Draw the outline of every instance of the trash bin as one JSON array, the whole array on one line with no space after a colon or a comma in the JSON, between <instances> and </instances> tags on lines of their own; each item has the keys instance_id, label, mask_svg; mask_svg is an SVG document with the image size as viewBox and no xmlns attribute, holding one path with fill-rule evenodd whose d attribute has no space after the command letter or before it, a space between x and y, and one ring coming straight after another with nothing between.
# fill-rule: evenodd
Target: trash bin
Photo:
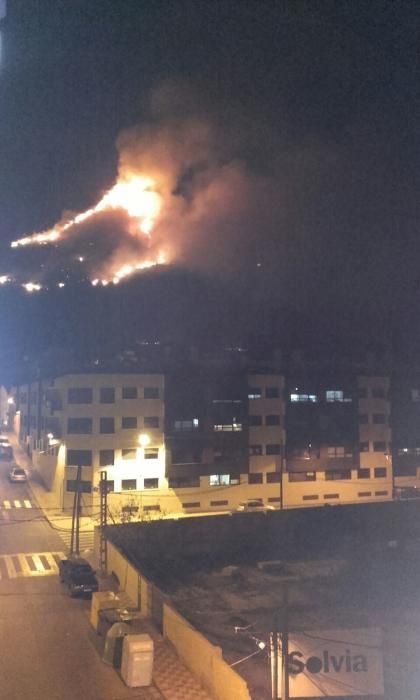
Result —
<instances>
[{"instance_id":1,"label":"trash bin","mask_svg":"<svg viewBox=\"0 0 420 700\"><path fill-rule=\"evenodd\" d=\"M125 623L118 622L112 625L112 626L108 631L106 635L104 650L102 660L106 663L111 665L115 668L120 668L121 666L123 643L124 637L130 633L130 627Z\"/></svg>"},{"instance_id":2,"label":"trash bin","mask_svg":"<svg viewBox=\"0 0 420 700\"><path fill-rule=\"evenodd\" d=\"M153 654L154 650L152 638L147 634L132 635L125 636L123 642L123 648L121 668L121 674L122 678L128 687L133 687L150 686L152 682L153 662Z\"/></svg>"}]
</instances>

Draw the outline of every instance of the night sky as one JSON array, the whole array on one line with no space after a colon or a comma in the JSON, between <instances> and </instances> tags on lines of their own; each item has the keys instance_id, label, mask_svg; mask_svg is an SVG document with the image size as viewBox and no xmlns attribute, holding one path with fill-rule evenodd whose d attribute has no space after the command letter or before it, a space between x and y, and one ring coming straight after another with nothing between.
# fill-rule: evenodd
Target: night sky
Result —
<instances>
[{"instance_id":1,"label":"night sky","mask_svg":"<svg viewBox=\"0 0 420 700\"><path fill-rule=\"evenodd\" d=\"M175 120L183 125L193 119L206 120L215 136L207 146L203 165L197 157L191 167L178 168L176 186L188 198L188 185L201 168L217 170L216 183L225 183L226 166L233 174L226 199L221 188L222 211L210 217L206 209L195 230L181 221L179 266L213 281L218 290L230 288L234 297L250 293L253 300L308 320L310 335L326 334L331 327L390 342L393 333L420 339L419 162L419 7L417 1L277 2L178 0L8 0L8 15L3 27L3 56L0 74L0 207L1 273L28 261L10 257L8 245L12 239L50 226L66 210L80 211L96 202L103 191L114 183L118 163L117 138L126 128L151 124L158 133ZM13 319L7 317L11 295L1 305L4 328L13 329ZM177 281L177 292L183 305L190 292Z\"/></svg>"}]
</instances>

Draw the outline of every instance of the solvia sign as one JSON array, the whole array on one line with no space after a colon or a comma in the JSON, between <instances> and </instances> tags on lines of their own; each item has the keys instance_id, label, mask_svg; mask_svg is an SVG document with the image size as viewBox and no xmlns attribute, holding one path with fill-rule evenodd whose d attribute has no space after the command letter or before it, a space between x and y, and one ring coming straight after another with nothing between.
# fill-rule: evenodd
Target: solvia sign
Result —
<instances>
[{"instance_id":1,"label":"solvia sign","mask_svg":"<svg viewBox=\"0 0 420 700\"><path fill-rule=\"evenodd\" d=\"M383 695L384 691L383 682L382 641L380 629L321 630L289 635L289 650L288 661L290 698ZM281 680L280 678L278 697L281 697Z\"/></svg>"}]
</instances>

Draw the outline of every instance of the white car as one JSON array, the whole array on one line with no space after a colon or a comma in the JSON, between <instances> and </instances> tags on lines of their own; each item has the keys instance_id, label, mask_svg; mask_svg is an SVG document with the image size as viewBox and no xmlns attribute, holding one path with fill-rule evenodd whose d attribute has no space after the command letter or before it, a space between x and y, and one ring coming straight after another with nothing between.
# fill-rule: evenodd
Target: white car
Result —
<instances>
[{"instance_id":1,"label":"white car","mask_svg":"<svg viewBox=\"0 0 420 700\"><path fill-rule=\"evenodd\" d=\"M238 506L237 509L238 512L245 512L266 511L271 511L276 509L273 506L265 505L262 500L254 499L256 500L250 500L241 502Z\"/></svg>"},{"instance_id":2,"label":"white car","mask_svg":"<svg viewBox=\"0 0 420 700\"><path fill-rule=\"evenodd\" d=\"M10 447L11 446L10 441L8 437L4 435L0 435L0 446Z\"/></svg>"},{"instance_id":3,"label":"white car","mask_svg":"<svg viewBox=\"0 0 420 700\"><path fill-rule=\"evenodd\" d=\"M26 473L24 469L18 466L14 466L10 472L9 473L8 477L10 482L26 482L27 478Z\"/></svg>"}]
</instances>

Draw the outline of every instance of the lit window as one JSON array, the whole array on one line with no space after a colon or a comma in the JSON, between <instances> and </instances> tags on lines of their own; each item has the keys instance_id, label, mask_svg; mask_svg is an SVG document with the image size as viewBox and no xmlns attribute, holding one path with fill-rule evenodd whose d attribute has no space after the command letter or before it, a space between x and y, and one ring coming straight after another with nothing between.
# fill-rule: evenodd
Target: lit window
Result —
<instances>
[{"instance_id":1,"label":"lit window","mask_svg":"<svg viewBox=\"0 0 420 700\"><path fill-rule=\"evenodd\" d=\"M319 400L318 399L317 395L313 394L295 393L291 393L290 396L290 401L293 402L315 403Z\"/></svg>"},{"instance_id":2,"label":"lit window","mask_svg":"<svg viewBox=\"0 0 420 700\"><path fill-rule=\"evenodd\" d=\"M345 450L343 446L331 446L327 448L328 459L329 458L340 458L345 456Z\"/></svg>"},{"instance_id":3,"label":"lit window","mask_svg":"<svg viewBox=\"0 0 420 700\"><path fill-rule=\"evenodd\" d=\"M343 402L344 400L344 392L341 390L327 390L326 393L326 401L329 402Z\"/></svg>"},{"instance_id":4,"label":"lit window","mask_svg":"<svg viewBox=\"0 0 420 700\"><path fill-rule=\"evenodd\" d=\"M214 475L210 475L209 480L210 486L228 486L230 483L230 475L228 474L218 474Z\"/></svg>"},{"instance_id":5,"label":"lit window","mask_svg":"<svg viewBox=\"0 0 420 700\"><path fill-rule=\"evenodd\" d=\"M250 387L248 390L248 399L251 400L260 399L262 396L262 392L261 388L254 387Z\"/></svg>"},{"instance_id":6,"label":"lit window","mask_svg":"<svg viewBox=\"0 0 420 700\"><path fill-rule=\"evenodd\" d=\"M144 451L144 457L146 460L157 459L158 459L159 453L159 449L157 448L145 448Z\"/></svg>"},{"instance_id":7,"label":"lit window","mask_svg":"<svg viewBox=\"0 0 420 700\"><path fill-rule=\"evenodd\" d=\"M232 422L234 423L222 424L214 424L213 428L215 432L237 432L242 431L242 424L240 423Z\"/></svg>"}]
</instances>

